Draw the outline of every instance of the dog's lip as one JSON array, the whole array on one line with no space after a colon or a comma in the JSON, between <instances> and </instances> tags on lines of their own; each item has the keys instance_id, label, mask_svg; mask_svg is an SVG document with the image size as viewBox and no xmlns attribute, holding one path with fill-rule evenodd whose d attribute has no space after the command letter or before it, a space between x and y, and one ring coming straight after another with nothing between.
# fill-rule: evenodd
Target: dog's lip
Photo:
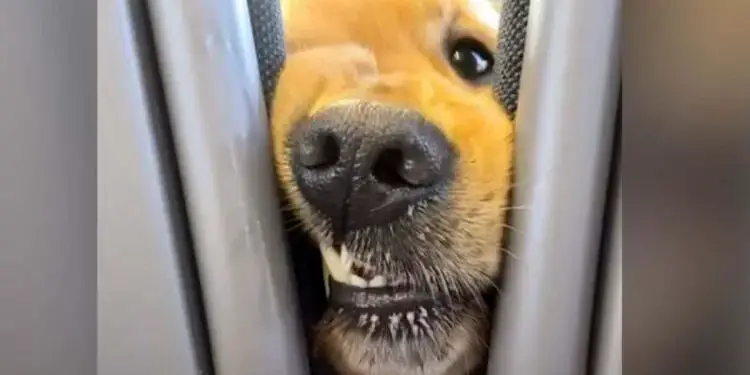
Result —
<instances>
[{"instance_id":1,"label":"dog's lip","mask_svg":"<svg viewBox=\"0 0 750 375\"><path fill-rule=\"evenodd\" d=\"M329 301L332 307L360 309L372 309L397 308L435 303L439 299L427 291L418 289L408 285L395 286L373 287L362 288L337 281L333 278L329 278L329 284L330 288Z\"/></svg>"}]
</instances>

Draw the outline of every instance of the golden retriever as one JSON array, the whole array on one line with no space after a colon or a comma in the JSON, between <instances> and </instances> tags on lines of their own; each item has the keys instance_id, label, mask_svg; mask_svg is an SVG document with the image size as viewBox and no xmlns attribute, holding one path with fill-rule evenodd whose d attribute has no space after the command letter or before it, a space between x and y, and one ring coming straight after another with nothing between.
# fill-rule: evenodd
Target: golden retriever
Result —
<instances>
[{"instance_id":1,"label":"golden retriever","mask_svg":"<svg viewBox=\"0 0 750 375\"><path fill-rule=\"evenodd\" d=\"M287 57L277 85L271 117L274 156L278 180L294 213L320 248L326 267L329 308L313 335L317 350L341 375L466 375L479 366L487 349L489 318L483 294L493 289L501 264L501 246L510 180L513 149L513 124L494 97L490 85L499 16L489 4L476 0L282 0Z\"/></svg>"}]
</instances>

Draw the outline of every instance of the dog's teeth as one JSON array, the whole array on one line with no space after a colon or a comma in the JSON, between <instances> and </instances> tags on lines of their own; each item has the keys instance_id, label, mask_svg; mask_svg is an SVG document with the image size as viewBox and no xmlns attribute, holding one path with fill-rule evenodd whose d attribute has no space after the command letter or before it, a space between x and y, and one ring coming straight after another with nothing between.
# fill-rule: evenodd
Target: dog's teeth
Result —
<instances>
[{"instance_id":1,"label":"dog's teeth","mask_svg":"<svg viewBox=\"0 0 750 375\"><path fill-rule=\"evenodd\" d=\"M385 277L381 276L382 275L377 275L370 280L369 285L371 287L383 287L387 284L386 283Z\"/></svg>"},{"instance_id":2,"label":"dog's teeth","mask_svg":"<svg viewBox=\"0 0 750 375\"><path fill-rule=\"evenodd\" d=\"M349 280L350 284L361 288L366 288L368 284L365 280L358 276L354 275L349 275Z\"/></svg>"},{"instance_id":3,"label":"dog's teeth","mask_svg":"<svg viewBox=\"0 0 750 375\"><path fill-rule=\"evenodd\" d=\"M329 273L334 280L341 282L346 282L348 275L348 270L345 269L339 257L336 253L334 249L330 248L326 248L322 253L325 263Z\"/></svg>"},{"instance_id":4,"label":"dog's teeth","mask_svg":"<svg viewBox=\"0 0 750 375\"><path fill-rule=\"evenodd\" d=\"M342 265L343 265L347 272L351 273L352 268L354 263L354 259L351 256L346 249L346 247L342 245L341 248L341 257L340 257Z\"/></svg>"}]
</instances>

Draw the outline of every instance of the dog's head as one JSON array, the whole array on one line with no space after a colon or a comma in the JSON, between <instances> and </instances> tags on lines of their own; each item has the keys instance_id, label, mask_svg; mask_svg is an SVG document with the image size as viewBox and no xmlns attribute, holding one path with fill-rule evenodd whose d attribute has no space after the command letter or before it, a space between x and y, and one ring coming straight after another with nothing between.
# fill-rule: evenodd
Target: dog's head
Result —
<instances>
[{"instance_id":1,"label":"dog's head","mask_svg":"<svg viewBox=\"0 0 750 375\"><path fill-rule=\"evenodd\" d=\"M330 308L317 330L316 342L326 356L342 374L454 374L475 367L486 348L487 314L480 294L492 288L499 269L506 197L510 185L513 133L511 121L493 97L490 82L499 16L489 5L477 13L473 0L289 0L282 2L287 44L287 61L278 82L272 114L272 132L277 174L289 205L320 247L330 276Z\"/></svg>"}]
</instances>

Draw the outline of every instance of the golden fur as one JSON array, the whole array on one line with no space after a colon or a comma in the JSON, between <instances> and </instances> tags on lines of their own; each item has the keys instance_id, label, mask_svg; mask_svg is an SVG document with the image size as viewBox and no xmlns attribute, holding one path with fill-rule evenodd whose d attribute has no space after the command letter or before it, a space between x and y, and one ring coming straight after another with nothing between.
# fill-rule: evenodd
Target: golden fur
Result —
<instances>
[{"instance_id":1,"label":"golden fur","mask_svg":"<svg viewBox=\"0 0 750 375\"><path fill-rule=\"evenodd\" d=\"M272 113L273 148L278 178L289 203L311 236L323 247L331 244L331 237L322 227L321 220L297 190L290 166L287 138L298 121L328 107L356 100L386 104L415 110L439 127L458 152L456 175L447 204L439 210L424 216L415 231L430 231L442 245L424 244L415 239L414 244L429 249L439 267L424 270L436 276L423 279L439 291L461 286L477 295L493 287L501 261L501 243L513 152L513 126L507 115L496 101L489 86L469 83L455 73L444 54L444 40L452 35L470 36L494 51L497 31L488 26L469 9L467 0L282 0L287 46L287 60L278 82ZM317 328L316 342L322 353L342 375L464 375L476 367L486 349L487 320L485 311L478 308L445 318L452 321L451 329L438 332L429 342L399 342L372 339L330 319ZM419 366L409 365L404 347L408 345L418 345ZM435 347L442 347L446 354L437 356Z\"/></svg>"}]
</instances>

